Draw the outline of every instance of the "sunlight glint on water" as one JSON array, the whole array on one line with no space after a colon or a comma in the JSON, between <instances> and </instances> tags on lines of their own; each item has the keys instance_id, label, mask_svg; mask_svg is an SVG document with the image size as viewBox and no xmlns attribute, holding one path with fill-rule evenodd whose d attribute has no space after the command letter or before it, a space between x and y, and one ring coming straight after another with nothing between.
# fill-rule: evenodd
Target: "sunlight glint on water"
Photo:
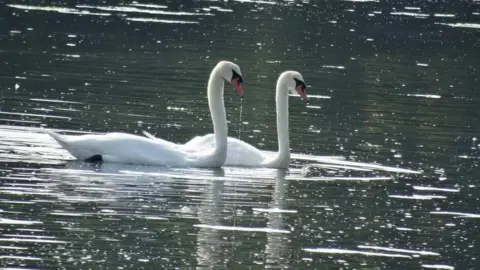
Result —
<instances>
[{"instance_id":1,"label":"sunlight glint on water","mask_svg":"<svg viewBox=\"0 0 480 270\"><path fill-rule=\"evenodd\" d=\"M362 268L403 269L474 269L478 260L475 242L480 214L478 206L478 119L477 115L479 54L479 6L475 1L414 3L384 3L380 1L358 0L323 3L312 1L237 0L228 2L210 1L95 3L6 3L0 18L1 37L0 118L0 268L25 269L89 268L158 269L212 267L216 269L249 268L357 269ZM245 79L245 97L241 104L228 85L224 88L229 134L273 154L277 149L274 83L282 70L299 70L307 80L310 103L307 107L295 93L289 96L291 162L288 170L225 167L217 169L171 168L117 164L89 164L78 161L41 130L45 127L66 134L98 134L115 130L144 136L142 130L171 141L184 142L195 136L213 132L205 93L208 74L218 60L233 60L241 66Z\"/></svg>"}]
</instances>

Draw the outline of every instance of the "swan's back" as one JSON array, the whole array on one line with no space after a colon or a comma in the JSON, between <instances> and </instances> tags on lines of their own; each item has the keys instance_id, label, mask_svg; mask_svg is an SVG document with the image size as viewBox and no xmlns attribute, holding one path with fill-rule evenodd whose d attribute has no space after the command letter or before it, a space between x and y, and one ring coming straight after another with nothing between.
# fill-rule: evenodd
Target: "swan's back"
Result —
<instances>
[{"instance_id":1,"label":"swan's back","mask_svg":"<svg viewBox=\"0 0 480 270\"><path fill-rule=\"evenodd\" d=\"M126 163L150 165L183 166L188 165L189 160L188 154L178 149L172 149L169 145L165 144L160 141L152 140L144 137L131 134L115 132L102 135L91 134L78 136L72 135L60 135L50 131L49 134L72 155L80 160L86 160L94 156L101 156L101 160L105 162Z\"/></svg>"},{"instance_id":2,"label":"swan's back","mask_svg":"<svg viewBox=\"0 0 480 270\"><path fill-rule=\"evenodd\" d=\"M227 142L227 157L224 165L239 166L247 166L252 167L261 166L265 160L267 160L270 156L263 153L259 150L253 146L236 138L228 137ZM193 152L199 152L204 151L215 148L215 139L214 134L208 134L203 136L197 136L192 139L182 146L184 151Z\"/></svg>"}]
</instances>

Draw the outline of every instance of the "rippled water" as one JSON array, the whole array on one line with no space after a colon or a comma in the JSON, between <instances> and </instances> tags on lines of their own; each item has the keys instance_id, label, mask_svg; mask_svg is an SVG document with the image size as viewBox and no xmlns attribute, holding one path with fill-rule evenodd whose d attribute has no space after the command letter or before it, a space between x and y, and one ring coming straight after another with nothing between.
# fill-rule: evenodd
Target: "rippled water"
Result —
<instances>
[{"instance_id":1,"label":"rippled water","mask_svg":"<svg viewBox=\"0 0 480 270\"><path fill-rule=\"evenodd\" d=\"M230 1L93 2L0 1L0 267L38 269L168 269L172 268L255 269L273 268L312 269L476 269L478 264L479 198L479 131L480 5L478 1L432 2L405 1L394 4L383 1L277 1L236 0ZM217 170L195 169L175 169L117 164L90 165L75 160L49 137L41 133L40 126L74 134L115 131L141 134L142 129L177 143L212 131L206 98L206 81L211 68L223 58L240 64L246 83L243 103L232 90L225 95L230 134L268 151L277 150L273 87L280 72L289 69L300 71L306 80L311 103L307 107L296 97L290 97L290 130L293 159L288 171L226 167Z\"/></svg>"}]
</instances>

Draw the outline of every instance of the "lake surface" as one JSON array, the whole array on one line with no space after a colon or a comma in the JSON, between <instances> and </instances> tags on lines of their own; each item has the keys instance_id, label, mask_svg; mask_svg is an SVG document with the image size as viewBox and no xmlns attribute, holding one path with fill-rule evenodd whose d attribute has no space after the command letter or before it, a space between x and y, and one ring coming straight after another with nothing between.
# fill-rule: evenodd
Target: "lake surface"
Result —
<instances>
[{"instance_id":1,"label":"lake surface","mask_svg":"<svg viewBox=\"0 0 480 270\"><path fill-rule=\"evenodd\" d=\"M480 1L400 1L396 5L382 1L276 1L267 0L150 2L80 1L0 1L0 267L16 269L266 269L479 269L480 192L479 143ZM241 66L245 82L245 97L242 102L230 85L226 86L225 97L230 136L240 138L261 149L275 152L277 145L274 93L277 76L286 69L302 72L311 101L307 107L298 97L290 96L290 137L293 156L289 170L224 167L220 169L178 169L118 164L91 165L77 161L39 129L44 126L65 134L118 131L140 134L144 130L171 141L184 142L193 137L213 132L205 94L209 72L219 60L231 60Z\"/></svg>"}]
</instances>

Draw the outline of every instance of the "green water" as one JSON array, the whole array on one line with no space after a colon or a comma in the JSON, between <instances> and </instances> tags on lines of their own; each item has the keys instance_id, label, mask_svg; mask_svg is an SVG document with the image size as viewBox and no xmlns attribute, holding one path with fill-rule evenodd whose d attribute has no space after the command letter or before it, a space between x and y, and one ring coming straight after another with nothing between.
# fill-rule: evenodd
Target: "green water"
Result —
<instances>
[{"instance_id":1,"label":"green water","mask_svg":"<svg viewBox=\"0 0 480 270\"><path fill-rule=\"evenodd\" d=\"M0 242L0 267L24 269L345 269L478 269L479 191L479 89L480 5L476 2L401 3L332 1L164 1L152 7L133 2L0 2ZM261 149L277 151L274 89L278 75L286 69L302 72L311 102L308 107L297 97L290 97L290 143L293 158L289 170L255 169L228 167L212 170L164 168L118 164L91 165L77 161L38 128L47 127L71 133L119 131L140 134L143 129L170 141L184 142L193 137L213 132L206 97L208 74L219 60L232 60L243 69L245 96L243 103L228 85L225 98L230 137L240 138Z\"/></svg>"}]
</instances>

